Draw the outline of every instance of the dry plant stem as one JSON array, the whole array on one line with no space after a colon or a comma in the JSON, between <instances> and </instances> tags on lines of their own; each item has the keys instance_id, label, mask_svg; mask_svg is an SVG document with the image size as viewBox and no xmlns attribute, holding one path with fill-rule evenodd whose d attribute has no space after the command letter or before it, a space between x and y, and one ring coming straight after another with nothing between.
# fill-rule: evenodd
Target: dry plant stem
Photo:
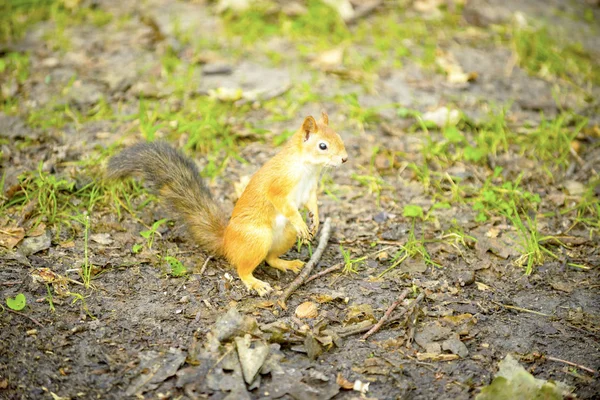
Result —
<instances>
[{"instance_id":1,"label":"dry plant stem","mask_svg":"<svg viewBox=\"0 0 600 400\"><path fill-rule=\"evenodd\" d=\"M415 306L422 301L424 297L424 293L420 293L416 299L405 309L401 311L398 315L393 317L389 319L382 324L386 325L398 321L403 318L406 313L414 309ZM357 329L350 331L337 334L342 338L345 337L350 336L361 333L371 330L375 325L371 324L363 327L357 327Z\"/></svg>"},{"instance_id":2,"label":"dry plant stem","mask_svg":"<svg viewBox=\"0 0 600 400\"><path fill-rule=\"evenodd\" d=\"M501 306L505 308L523 312L525 312L546 317L550 317L550 315L535 311L515 306L507 305L498 302L492 301L492 303Z\"/></svg>"},{"instance_id":3,"label":"dry plant stem","mask_svg":"<svg viewBox=\"0 0 600 400\"><path fill-rule=\"evenodd\" d=\"M388 323L394 322L400 320L408 311L412 311L423 299L425 295L422 291L409 306L398 314L399 315L392 317L394 318L389 319Z\"/></svg>"},{"instance_id":4,"label":"dry plant stem","mask_svg":"<svg viewBox=\"0 0 600 400\"><path fill-rule=\"evenodd\" d=\"M208 256L203 264L203 265L200 270L198 274L198 276L202 276L204 273L210 260L212 260L213 257L212 256Z\"/></svg>"},{"instance_id":5,"label":"dry plant stem","mask_svg":"<svg viewBox=\"0 0 600 400\"><path fill-rule=\"evenodd\" d=\"M563 363L580 369L584 370L593 374L598 374L598 371L595 370L584 366L579 364L574 363L569 361L549 356L544 357L548 360Z\"/></svg>"},{"instance_id":6,"label":"dry plant stem","mask_svg":"<svg viewBox=\"0 0 600 400\"><path fill-rule=\"evenodd\" d=\"M382 326L389 318L391 314L394 310L406 297L410 293L411 289L405 289L400 295L397 300L392 303L387 310L381 319L364 335L360 338L365 341L367 339L372 335L378 331Z\"/></svg>"},{"instance_id":7,"label":"dry plant stem","mask_svg":"<svg viewBox=\"0 0 600 400\"><path fill-rule=\"evenodd\" d=\"M319 261L328 243L331 232L331 219L327 217L324 223L318 246L316 250L299 275L290 284L284 291L282 295L279 297L278 302L284 309L286 308L285 303L292 293L302 285L312 271L317 262Z\"/></svg>"},{"instance_id":8,"label":"dry plant stem","mask_svg":"<svg viewBox=\"0 0 600 400\"><path fill-rule=\"evenodd\" d=\"M42 328L44 328L44 324L43 326L40 322L33 318L25 314L18 311L7 308L8 311L21 316L27 318L39 327Z\"/></svg>"},{"instance_id":9,"label":"dry plant stem","mask_svg":"<svg viewBox=\"0 0 600 400\"><path fill-rule=\"evenodd\" d=\"M330 267L320 272L309 277L304 283L305 284L315 279L317 279L327 274L340 269L342 268L342 264L337 264L335 265Z\"/></svg>"}]
</instances>

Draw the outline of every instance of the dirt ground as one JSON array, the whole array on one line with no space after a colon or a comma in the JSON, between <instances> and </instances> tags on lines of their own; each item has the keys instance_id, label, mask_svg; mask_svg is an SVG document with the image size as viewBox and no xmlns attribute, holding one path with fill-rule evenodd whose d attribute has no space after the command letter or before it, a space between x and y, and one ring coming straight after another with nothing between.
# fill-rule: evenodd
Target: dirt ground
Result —
<instances>
[{"instance_id":1,"label":"dirt ground","mask_svg":"<svg viewBox=\"0 0 600 400\"><path fill-rule=\"evenodd\" d=\"M365 77L361 68L331 66L331 59L307 54L284 36L247 44L230 32L212 3L151 0L139 2L102 1L79 4L111 16L107 24L43 21L30 26L21 39L2 45L1 54L28 54L26 78L3 74L0 131L4 191L0 219L0 290L4 309L0 315L0 399L228 398L337 399L469 399L492 381L500 360L512 353L535 378L566 382L580 399L600 398L600 248L599 244L600 140L597 84L533 74L517 62L512 46L487 39L480 33L514 18L542 22L579 45L597 68L600 63L600 7L592 1L490 1L444 2L444 13L457 13L460 35L438 37L436 58L461 67L469 77L453 83L444 67L428 67L408 56L401 65L385 65ZM282 310L275 296L295 278L261 266L255 275L275 287L275 294L266 299L248 293L224 260L211 259L189 240L180 222L154 223L171 216L155 197L130 180L123 185L130 198L105 192L92 208L88 189L99 182L107 156L153 133L182 148L193 135L181 126L188 102L215 96L226 102L227 87L271 97L263 100L236 96L231 116L217 121L233 136L216 136L216 144L186 147L187 153L210 172L209 187L226 208L232 209L237 186L277 151L281 131L296 129L306 115L329 111L330 123L343 137L351 160L326 174L319 201L321 215L332 219L333 233L314 274L336 264L356 272L333 271L298 288ZM567 109L580 118L567 121L565 131L581 131L567 146L577 146L563 164L542 158L542 148L504 148L475 163L454 158L461 151L445 129L422 129L418 116L445 107L462 111L459 130L472 140L494 107L506 106L507 128L526 140L547 120L556 121ZM481 218L472 201L482 187L517 181L525 194L541 199L521 217L530 228L534 217L540 217L533 229L547 251L528 276L520 262L528 253L515 220L491 211ZM56 207L80 219L75 222L59 211L56 222L42 212L42 196L26 197L36 178L66 180ZM360 29L386 13L399 20L437 18L425 2L401 2L403 7L382 6L348 29ZM411 292L392 315L400 316L364 341L364 327L374 324L407 287ZM144 120L140 98L168 108L171 121ZM248 381L243 359L242 347L259 366L258 378ZM307 300L317 305L316 318L299 318L294 310ZM23 293L28 305L20 311L10 310L4 300ZM399 264L410 237L422 246ZM286 258L310 259L309 248L291 249ZM344 385L342 379L370 384L365 394ZM346 51L368 56L375 47L349 45ZM211 120L211 110L191 110L189 114L201 121ZM82 286L81 269L91 267L91 286ZM407 204L424 211L423 217L407 215ZM451 143L440 152L424 152L438 144ZM174 58L184 61L172 70L167 62ZM180 276L175 271L178 262L188 271ZM454 193L455 181L466 185ZM585 13L594 23L577 19ZM422 43L412 43L416 55Z\"/></svg>"}]
</instances>

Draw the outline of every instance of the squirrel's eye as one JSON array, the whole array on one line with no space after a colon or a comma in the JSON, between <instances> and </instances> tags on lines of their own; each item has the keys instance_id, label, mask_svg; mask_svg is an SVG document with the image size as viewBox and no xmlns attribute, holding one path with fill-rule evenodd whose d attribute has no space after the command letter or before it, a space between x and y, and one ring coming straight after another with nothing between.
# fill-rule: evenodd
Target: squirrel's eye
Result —
<instances>
[{"instance_id":1,"label":"squirrel's eye","mask_svg":"<svg viewBox=\"0 0 600 400\"><path fill-rule=\"evenodd\" d=\"M319 145L319 148L322 150L327 150L327 144L323 142L322 141Z\"/></svg>"}]
</instances>

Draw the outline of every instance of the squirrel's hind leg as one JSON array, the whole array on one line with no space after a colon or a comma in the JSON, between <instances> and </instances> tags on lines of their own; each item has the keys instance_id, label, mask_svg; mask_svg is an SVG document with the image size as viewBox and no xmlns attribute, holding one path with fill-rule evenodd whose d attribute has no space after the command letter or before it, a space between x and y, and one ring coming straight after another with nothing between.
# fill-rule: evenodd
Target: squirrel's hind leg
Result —
<instances>
[{"instance_id":1,"label":"squirrel's hind leg","mask_svg":"<svg viewBox=\"0 0 600 400\"><path fill-rule=\"evenodd\" d=\"M297 260L287 261L289 260L283 260L279 258L282 254L286 253L294 244L296 241L296 232L292 225L288 223L280 235L274 235L272 244L266 257L266 261L269 266L284 271L291 271L297 273L300 271L304 264L304 262Z\"/></svg>"},{"instance_id":2,"label":"squirrel's hind leg","mask_svg":"<svg viewBox=\"0 0 600 400\"><path fill-rule=\"evenodd\" d=\"M225 241L225 253L228 260L236 269L239 277L249 291L255 290L261 297L273 291L271 287L268 283L258 279L253 276L253 272L265 258L268 252L270 245L270 229L264 232L259 231L249 232L240 232L230 231L226 232Z\"/></svg>"}]
</instances>

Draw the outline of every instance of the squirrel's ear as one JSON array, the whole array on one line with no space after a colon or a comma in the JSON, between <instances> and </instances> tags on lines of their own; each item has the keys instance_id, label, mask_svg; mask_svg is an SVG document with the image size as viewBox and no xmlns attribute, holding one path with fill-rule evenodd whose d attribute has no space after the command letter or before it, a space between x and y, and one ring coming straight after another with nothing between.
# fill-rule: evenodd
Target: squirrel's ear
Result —
<instances>
[{"instance_id":1,"label":"squirrel's ear","mask_svg":"<svg viewBox=\"0 0 600 400\"><path fill-rule=\"evenodd\" d=\"M328 116L326 112L323 110L321 113L321 120L322 124L327 126L329 122Z\"/></svg>"},{"instance_id":2,"label":"squirrel's ear","mask_svg":"<svg viewBox=\"0 0 600 400\"><path fill-rule=\"evenodd\" d=\"M304 140L307 141L311 133L313 133L317 132L318 128L317 124L315 120L312 116L309 116L304 119L302 127L302 130L304 134Z\"/></svg>"}]
</instances>

